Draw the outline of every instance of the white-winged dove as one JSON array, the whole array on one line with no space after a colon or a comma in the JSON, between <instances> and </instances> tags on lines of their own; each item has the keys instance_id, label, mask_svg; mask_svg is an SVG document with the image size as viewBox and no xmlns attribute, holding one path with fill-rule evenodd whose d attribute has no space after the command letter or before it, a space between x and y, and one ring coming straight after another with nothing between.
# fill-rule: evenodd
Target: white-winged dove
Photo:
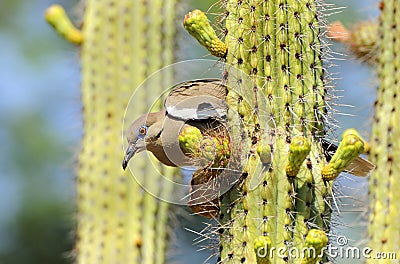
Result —
<instances>
[{"instance_id":1,"label":"white-winged dove","mask_svg":"<svg viewBox=\"0 0 400 264\"><path fill-rule=\"evenodd\" d=\"M132 123L127 133L127 139L129 144L122 165L125 170L129 161L135 154L144 150L151 151L160 162L169 166L189 166L198 165L192 157L185 154L181 149L178 138L181 132L186 128L190 126L198 128L205 137L210 134L223 137L227 136L226 131L223 125L226 121L227 107L225 100L227 93L227 89L220 79L206 79L204 80L196 80L182 83L174 87L168 95L164 102L164 109L158 112L144 114ZM216 217L218 210L217 190L212 190L214 185L210 182L217 177L222 170L202 168L194 173L191 181L190 198L187 205L196 213L209 218Z\"/></svg>"},{"instance_id":2,"label":"white-winged dove","mask_svg":"<svg viewBox=\"0 0 400 264\"><path fill-rule=\"evenodd\" d=\"M183 154L179 147L178 136L182 129L188 125L197 127L202 131L206 128L212 127L214 122L223 123L226 118L227 108L225 101L227 93L227 89L220 79L206 79L184 82L174 87L168 95L164 102L164 109L158 112L145 114L140 117L132 123L127 133L127 139L129 144L122 165L125 170L129 161L135 154L144 150L151 151L159 161L168 166L176 166L191 165L190 158Z\"/></svg>"}]
</instances>

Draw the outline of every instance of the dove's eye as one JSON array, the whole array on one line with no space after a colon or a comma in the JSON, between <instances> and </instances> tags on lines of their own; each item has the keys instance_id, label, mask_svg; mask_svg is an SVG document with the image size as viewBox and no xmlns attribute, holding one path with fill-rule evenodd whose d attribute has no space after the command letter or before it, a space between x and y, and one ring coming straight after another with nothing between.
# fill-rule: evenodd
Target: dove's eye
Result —
<instances>
[{"instance_id":1,"label":"dove's eye","mask_svg":"<svg viewBox=\"0 0 400 264\"><path fill-rule=\"evenodd\" d=\"M145 136L147 133L147 126L141 126L140 128L139 126L137 133L138 131L138 136L141 137Z\"/></svg>"}]
</instances>

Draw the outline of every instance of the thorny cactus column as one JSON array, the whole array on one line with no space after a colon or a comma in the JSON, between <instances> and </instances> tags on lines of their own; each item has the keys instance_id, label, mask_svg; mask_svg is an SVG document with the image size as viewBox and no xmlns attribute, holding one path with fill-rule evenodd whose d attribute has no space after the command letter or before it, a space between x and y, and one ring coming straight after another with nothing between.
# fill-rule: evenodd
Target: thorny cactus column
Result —
<instances>
[{"instance_id":1,"label":"thorny cactus column","mask_svg":"<svg viewBox=\"0 0 400 264\"><path fill-rule=\"evenodd\" d=\"M338 22L333 23L329 29L329 35L335 40L348 45L355 56L367 62L372 66L377 68L378 78L380 83L375 104L375 113L372 131L372 137L370 155L371 160L378 166L370 178L369 187L370 201L369 246L372 250L371 256L378 252L385 252L389 256L400 255L400 212L399 194L396 187L400 173L400 166L396 159L400 153L400 148L398 141L400 134L400 129L397 123L400 118L398 107L400 103L400 74L398 68L400 64L400 58L398 54L400 50L400 19L398 14L400 10L400 2L392 0L380 2L381 14L379 18L379 23L375 21L359 22L349 31ZM366 261L373 264L377 261L373 258Z\"/></svg>"},{"instance_id":2,"label":"thorny cactus column","mask_svg":"<svg viewBox=\"0 0 400 264\"><path fill-rule=\"evenodd\" d=\"M171 63L173 59L174 15L174 1L126 1L107 0L103 1L88 1L86 9L84 33L85 39L82 50L83 75L82 94L84 108L85 134L81 156L78 180L78 263L164 263L167 239L167 203L163 203L141 189L130 175L123 175L120 164L122 159L121 137L122 119L129 98L134 89L149 75L160 68ZM135 165L135 176L155 180L157 176L150 176L154 171L151 164L146 164L144 160L136 160ZM147 92L151 100L163 91L162 83L157 83ZM148 111L146 104L137 104L140 114ZM152 182L144 182L148 186L157 186ZM164 175L172 175L165 170ZM165 78L172 78L166 74Z\"/></svg>"},{"instance_id":3,"label":"thorny cactus column","mask_svg":"<svg viewBox=\"0 0 400 264\"><path fill-rule=\"evenodd\" d=\"M84 129L84 137L79 158L77 196L77 228L76 259L77 263L164 263L168 234L168 204L160 201L144 191L133 178L130 173L124 173L121 167L123 152L121 135L123 118L130 96L146 77L155 71L173 62L175 1L171 0L131 1L123 0L86 1L81 55L82 59L82 94ZM173 192L167 188L157 190L157 175L151 164L146 164L144 159L135 158L135 177L142 177L141 183L152 187L156 195L163 191L163 197ZM63 20L57 24L58 6L46 13L46 17L59 32L71 26ZM162 83L155 83L147 93L148 99L142 98L144 102L154 100L164 89ZM144 113L149 110L146 104L141 102L136 104L138 113ZM172 73L165 70L160 82L172 77ZM172 177L172 171L164 169L163 176ZM73 29L61 33L67 36L75 32ZM74 43L82 43L82 38L78 38ZM151 183L142 179L152 179ZM55 15L56 22L52 21Z\"/></svg>"},{"instance_id":4,"label":"thorny cactus column","mask_svg":"<svg viewBox=\"0 0 400 264\"><path fill-rule=\"evenodd\" d=\"M322 179L321 170L326 162L319 142L325 133L324 126L326 115L326 87L323 80L322 55L320 40L320 17L318 1L295 0L289 1L232 0L226 2L226 24L227 34L225 40L228 51L226 58L227 66L228 86L232 88L228 102L230 106L230 113L238 112L242 121L242 128L232 127L232 137L248 140L239 148L247 149L247 161L237 187L226 194L221 198L220 263L277 263L294 262L315 263L318 259L310 258L291 259L287 250L294 247L300 250L306 246L312 245L317 251L327 243L326 235L329 230L331 183ZM286 249L282 258L275 252L260 256L260 242L264 241L264 246ZM238 69L251 77L251 85L242 81ZM322 230L317 235L318 239L313 235L306 237L311 228ZM236 116L230 114L231 122ZM242 107L247 102L249 107ZM272 157L268 162L268 154Z\"/></svg>"},{"instance_id":5,"label":"thorny cactus column","mask_svg":"<svg viewBox=\"0 0 400 264\"><path fill-rule=\"evenodd\" d=\"M381 3L382 12L380 18L378 40L378 45L379 49L377 57L379 85L377 99L375 106L375 115L373 124L370 159L378 166L370 179L370 190L371 210L369 230L369 234L370 238L369 245L375 252L396 252L398 257L400 253L400 193L398 189L398 184L400 177L400 146L399 142L400 136L400 127L398 123L400 119L400 29L400 2L395 0L388 0ZM375 263L372 258L368 263Z\"/></svg>"}]
</instances>

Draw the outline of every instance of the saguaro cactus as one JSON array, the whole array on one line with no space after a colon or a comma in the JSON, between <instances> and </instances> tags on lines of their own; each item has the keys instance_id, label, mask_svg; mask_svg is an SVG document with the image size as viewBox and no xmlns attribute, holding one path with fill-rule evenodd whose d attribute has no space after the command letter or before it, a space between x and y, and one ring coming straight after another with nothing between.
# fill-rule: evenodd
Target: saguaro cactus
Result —
<instances>
[{"instance_id":1,"label":"saguaro cactus","mask_svg":"<svg viewBox=\"0 0 400 264\"><path fill-rule=\"evenodd\" d=\"M399 109L400 101L400 77L399 73L400 57L400 22L398 13L400 9L400 2L395 0L386 0L381 3L382 12L380 16L379 26L377 60L379 84L377 99L375 103L375 113L372 131L371 151L370 156L372 161L376 163L377 168L370 179L370 204L369 247L375 252L387 252L397 253L397 257L400 256L400 194L396 186L397 186L400 175L400 164L399 160L400 152L400 145L398 141L400 137L400 127L398 124L400 117ZM375 263L375 259L371 258L368 263Z\"/></svg>"},{"instance_id":2,"label":"saguaro cactus","mask_svg":"<svg viewBox=\"0 0 400 264\"><path fill-rule=\"evenodd\" d=\"M326 117L326 109L325 105L326 89L323 79L322 56L321 52L319 15L316 1L226 1L226 27L227 63L249 75L251 79L251 87L241 87L241 82L228 65L228 85L239 91L244 91L244 95L239 95L238 100L230 105L232 109L238 109L245 100L240 100L241 96L252 96L246 100L254 110L243 113L243 129L250 137L246 142L249 160L244 166L241 183L227 194L223 196L221 216L221 263L257 262L253 244L262 237L269 237L271 247L284 249L284 253L279 257L270 251L266 258L272 263L302 261L301 257L292 260L287 251L293 247L300 250L305 247L305 238L310 228L318 228L325 232L329 230L330 209L329 205L331 184L322 179L321 170L325 162L323 152L319 142L325 133L323 125ZM263 140L268 140L271 150L272 159L269 168L261 166L256 150ZM251 186L257 176L261 179L257 187ZM294 158L292 153L305 153Z\"/></svg>"},{"instance_id":3,"label":"saguaro cactus","mask_svg":"<svg viewBox=\"0 0 400 264\"><path fill-rule=\"evenodd\" d=\"M147 76L164 66L172 63L174 56L174 40L175 28L174 24L175 0L162 1L158 0L142 1L107 0L97 1L86 1L83 32L74 29L59 6L51 7L45 16L63 36L77 44L82 43L81 53L82 63L82 93L84 133L78 168L77 189L77 240L75 250L77 263L164 263L168 238L167 233L168 203L160 201L142 189L129 172L124 173L121 167L123 153L121 133L124 114L129 99L134 90ZM135 163L135 177L141 177L141 183L164 196L172 191L166 187L154 190L161 187L153 182L160 176L155 175L153 166L138 158ZM159 83L155 83L147 93L149 98L142 101L151 101L164 90L162 82L172 77L172 72L165 69ZM149 107L141 102L136 109L139 113L147 112ZM172 172L162 167L164 176L172 178Z\"/></svg>"},{"instance_id":4,"label":"saguaro cactus","mask_svg":"<svg viewBox=\"0 0 400 264\"><path fill-rule=\"evenodd\" d=\"M328 87L325 83L320 35L323 4L318 1L295 0L291 1L229 0L224 2L226 7L225 16L226 26L225 47L217 40L214 32L205 21L203 13L196 10L186 15L184 23L189 32L214 55L222 54L227 63L224 75L229 89L227 99L230 136L232 140L231 161L226 170L241 171L237 184L220 198L220 225L217 232L220 236L220 263L317 263L320 259L318 254L328 242L327 236L330 220L331 180L335 179L364 149L364 142L354 130L346 131L337 152L328 164L322 147L326 142L322 140L326 133L325 122L328 117L326 102L329 98ZM217 43L220 51L227 48L227 52L214 53ZM315 253L301 254L309 249Z\"/></svg>"}]
</instances>

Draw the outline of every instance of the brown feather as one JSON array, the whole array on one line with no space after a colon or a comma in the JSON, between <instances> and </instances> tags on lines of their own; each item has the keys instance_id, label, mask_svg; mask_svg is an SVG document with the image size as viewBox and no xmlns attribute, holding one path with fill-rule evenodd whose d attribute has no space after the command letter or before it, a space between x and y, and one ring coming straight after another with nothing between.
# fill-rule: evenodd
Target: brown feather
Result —
<instances>
[{"instance_id":1,"label":"brown feather","mask_svg":"<svg viewBox=\"0 0 400 264\"><path fill-rule=\"evenodd\" d=\"M357 157L346 169L345 171L356 176L368 176L374 170L376 166L367 160L363 158L359 157Z\"/></svg>"}]
</instances>

